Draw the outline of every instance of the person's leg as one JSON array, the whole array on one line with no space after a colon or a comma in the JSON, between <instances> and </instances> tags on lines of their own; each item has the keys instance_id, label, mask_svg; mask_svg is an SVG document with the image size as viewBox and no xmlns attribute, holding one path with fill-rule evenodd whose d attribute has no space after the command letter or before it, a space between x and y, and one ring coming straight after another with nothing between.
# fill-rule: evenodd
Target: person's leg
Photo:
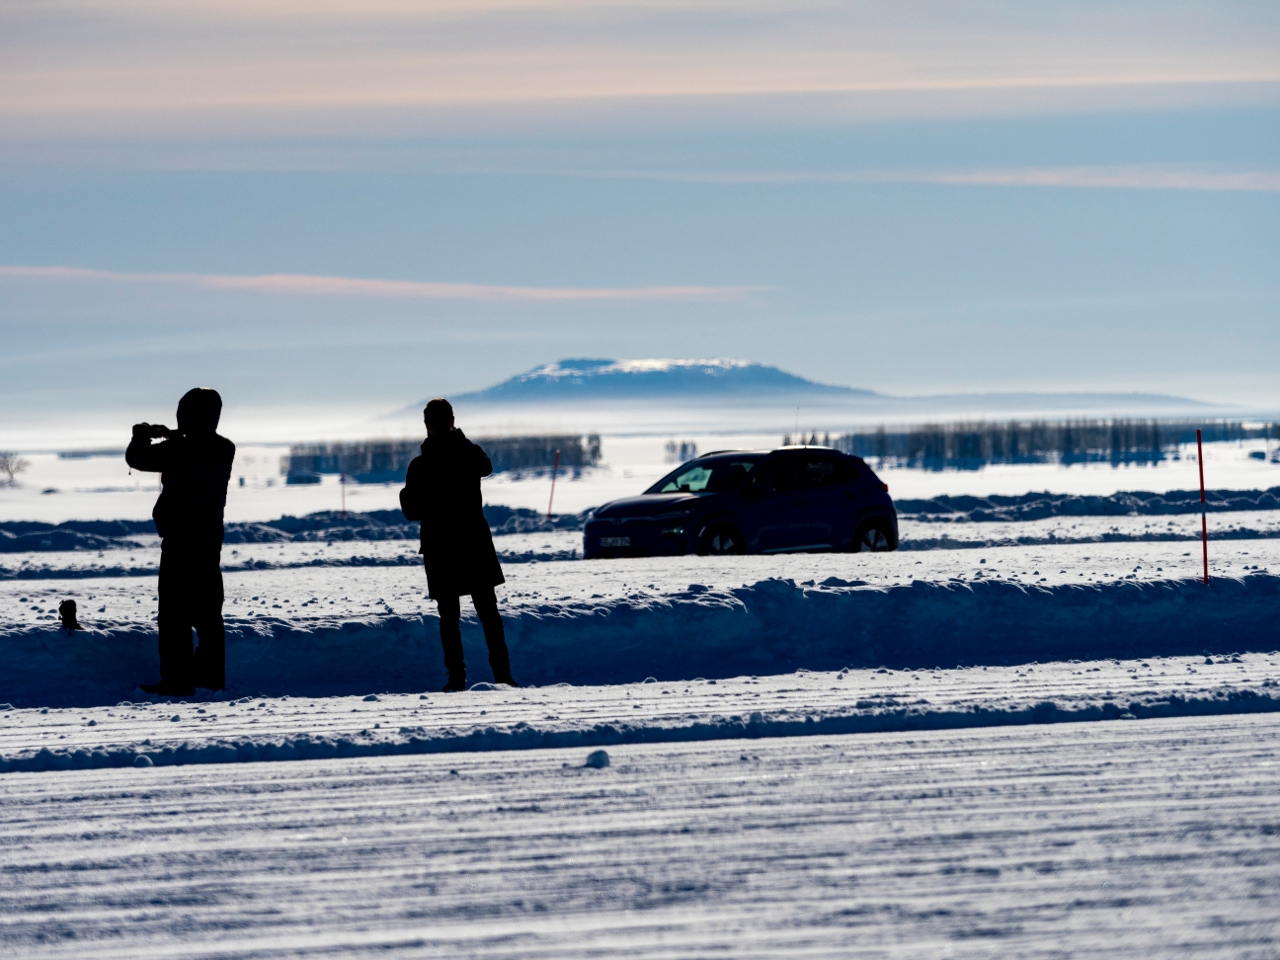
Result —
<instances>
[{"instance_id":1,"label":"person's leg","mask_svg":"<svg viewBox=\"0 0 1280 960\"><path fill-rule=\"evenodd\" d=\"M445 668L448 672L448 681L444 690L464 690L466 682L466 671L461 638L460 621L460 598L455 595L436 598Z\"/></svg>"},{"instance_id":2,"label":"person's leg","mask_svg":"<svg viewBox=\"0 0 1280 960\"><path fill-rule=\"evenodd\" d=\"M472 600L483 629L495 682L516 685L511 675L508 648L505 641L504 625L498 610L496 597L493 587L473 592Z\"/></svg>"},{"instance_id":3,"label":"person's leg","mask_svg":"<svg viewBox=\"0 0 1280 960\"><path fill-rule=\"evenodd\" d=\"M200 642L193 655L193 677L195 685L212 690L222 690L225 686L225 629L222 614L224 595L220 563L220 545L203 548L199 557L193 593L193 601L196 615L193 622Z\"/></svg>"},{"instance_id":4,"label":"person's leg","mask_svg":"<svg viewBox=\"0 0 1280 960\"><path fill-rule=\"evenodd\" d=\"M192 619L190 553L180 544L163 541L158 588L158 621L160 673L160 692L175 692L185 695L193 692L192 667Z\"/></svg>"}]
</instances>

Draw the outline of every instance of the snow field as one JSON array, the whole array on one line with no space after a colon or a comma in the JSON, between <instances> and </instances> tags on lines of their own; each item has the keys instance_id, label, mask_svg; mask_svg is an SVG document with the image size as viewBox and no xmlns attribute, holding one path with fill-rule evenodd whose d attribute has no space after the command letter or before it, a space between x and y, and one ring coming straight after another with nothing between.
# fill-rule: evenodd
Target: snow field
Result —
<instances>
[{"instance_id":1,"label":"snow field","mask_svg":"<svg viewBox=\"0 0 1280 960\"><path fill-rule=\"evenodd\" d=\"M1280 647L1278 619L1280 540L1215 545L1212 584L1199 584L1200 559L1194 545L1181 543L1099 544L862 554L718 558L696 557L510 564L500 598L516 677L526 683L624 684L650 676L673 680L860 666L936 666L1269 650ZM238 695L338 695L378 691L418 692L440 688L443 675L435 614L412 554L408 566L324 566L245 570L226 574L229 690ZM20 706L102 705L134 698L137 686L155 673L155 577L0 581L0 646L6 657L0 699ZM485 647L468 605L463 637L473 679L488 679ZM68 637L51 613L66 596L77 600L84 629Z\"/></svg>"},{"instance_id":2,"label":"snow field","mask_svg":"<svg viewBox=\"0 0 1280 960\"><path fill-rule=\"evenodd\" d=\"M1112 660L955 669L803 671L785 675L600 686L559 685L515 690L483 683L462 694L371 694L349 697L204 697L181 703L143 695L110 707L0 710L0 773L131 766L141 763L159 766L496 750L924 730L1119 719L1280 712L1280 653L1227 657L1178 657L1123 661Z\"/></svg>"},{"instance_id":3,"label":"snow field","mask_svg":"<svg viewBox=\"0 0 1280 960\"><path fill-rule=\"evenodd\" d=\"M1280 929L1274 899L1280 879L1275 798L1280 789L1280 716L1261 716L614 747L607 769L586 768L584 748L169 769L90 770L0 776L0 939L5 955L38 958L414 957L625 958L716 956L740 958L892 957L1273 958Z\"/></svg>"},{"instance_id":4,"label":"snow field","mask_svg":"<svg viewBox=\"0 0 1280 960\"><path fill-rule=\"evenodd\" d=\"M1169 542L1198 546L1200 538L1199 515L1174 516L1062 517L1016 522L923 522L907 517L899 518L902 552L1018 546L1063 546L1072 544ZM330 541L224 544L221 567L227 572L326 566L394 566L419 564L417 539L377 541ZM0 580L154 575L158 572L160 549L158 536L136 535L130 538L138 547L95 551L51 551L0 553ZM495 547L503 565L581 558L582 532L569 529L494 536ZM1215 514L1210 522L1214 557L1225 548L1228 558L1244 547L1236 541L1280 539L1280 510L1260 510Z\"/></svg>"},{"instance_id":5,"label":"snow field","mask_svg":"<svg viewBox=\"0 0 1280 960\"><path fill-rule=\"evenodd\" d=\"M1027 464L993 465L970 471L938 471L872 465L897 498L929 498L941 495L1018 495L1034 490L1105 496L1124 490L1167 491L1197 489L1198 475L1194 444L1181 446L1177 458L1152 466ZM51 453L23 453L30 467L19 475L19 487L0 487L0 518L8 520L141 519L149 516L159 489L157 474L130 472L121 455L66 459ZM772 449L782 441L778 434L631 436L605 435L602 439L603 464L580 475L561 474L556 482L555 512L576 513L614 499L637 495L675 466L665 460L665 445L669 439L694 441L702 454L717 449ZM226 512L227 521L265 521L289 514L300 516L317 510L340 510L344 493L337 476L324 476L318 485L286 485L279 466L289 447L240 443L238 447ZM1266 489L1280 484L1280 464L1250 456L1275 451L1275 444L1259 440L1205 444L1206 481L1211 489ZM504 473L487 479L482 486L486 503L546 511L551 491L551 477ZM355 511L398 509L399 484L346 484L346 508ZM122 451L129 438L126 424L114 442Z\"/></svg>"}]
</instances>

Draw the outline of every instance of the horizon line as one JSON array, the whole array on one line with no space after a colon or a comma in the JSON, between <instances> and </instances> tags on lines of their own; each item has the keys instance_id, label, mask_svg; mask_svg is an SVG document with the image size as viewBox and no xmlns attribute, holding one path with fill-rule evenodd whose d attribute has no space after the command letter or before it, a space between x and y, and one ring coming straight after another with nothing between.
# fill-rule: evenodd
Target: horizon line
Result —
<instances>
[{"instance_id":1,"label":"horizon line","mask_svg":"<svg viewBox=\"0 0 1280 960\"><path fill-rule=\"evenodd\" d=\"M1100 189L1146 189L1259 192L1280 192L1280 171L1216 171L1151 164L1056 167L1023 167L958 170L937 169L914 171L888 170L844 171L627 171L579 172L577 176L687 183L760 185L779 184L930 184L960 186L1000 186Z\"/></svg>"}]
</instances>

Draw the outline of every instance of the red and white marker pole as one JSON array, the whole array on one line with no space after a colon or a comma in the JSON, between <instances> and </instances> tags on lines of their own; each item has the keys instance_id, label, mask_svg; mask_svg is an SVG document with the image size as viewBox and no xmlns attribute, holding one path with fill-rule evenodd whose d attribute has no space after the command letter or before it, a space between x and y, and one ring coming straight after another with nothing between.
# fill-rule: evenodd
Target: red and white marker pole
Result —
<instances>
[{"instance_id":1,"label":"red and white marker pole","mask_svg":"<svg viewBox=\"0 0 1280 960\"><path fill-rule=\"evenodd\" d=\"M1204 584L1209 584L1209 566L1208 555L1206 502L1203 459L1202 432L1200 428L1196 429L1198 455L1197 459L1199 468L1202 529L1203 573L1203 580Z\"/></svg>"},{"instance_id":2,"label":"red and white marker pole","mask_svg":"<svg viewBox=\"0 0 1280 960\"><path fill-rule=\"evenodd\" d=\"M547 519L551 521L552 515L552 506L554 498L554 494L560 451L557 449L555 453L551 486L548 508Z\"/></svg>"}]
</instances>

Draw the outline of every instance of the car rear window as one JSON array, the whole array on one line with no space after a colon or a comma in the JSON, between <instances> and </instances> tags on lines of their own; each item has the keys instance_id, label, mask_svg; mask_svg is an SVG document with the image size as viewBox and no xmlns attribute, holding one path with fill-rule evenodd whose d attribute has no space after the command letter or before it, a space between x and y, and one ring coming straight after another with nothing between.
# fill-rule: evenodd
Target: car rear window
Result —
<instances>
[{"instance_id":1,"label":"car rear window","mask_svg":"<svg viewBox=\"0 0 1280 960\"><path fill-rule=\"evenodd\" d=\"M757 460L753 458L727 458L707 461L697 461L686 465L661 480L647 491L648 493L707 492L722 492L734 489L756 466Z\"/></svg>"}]
</instances>

